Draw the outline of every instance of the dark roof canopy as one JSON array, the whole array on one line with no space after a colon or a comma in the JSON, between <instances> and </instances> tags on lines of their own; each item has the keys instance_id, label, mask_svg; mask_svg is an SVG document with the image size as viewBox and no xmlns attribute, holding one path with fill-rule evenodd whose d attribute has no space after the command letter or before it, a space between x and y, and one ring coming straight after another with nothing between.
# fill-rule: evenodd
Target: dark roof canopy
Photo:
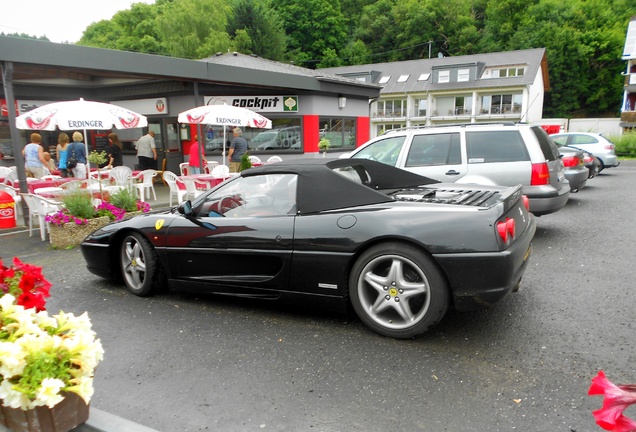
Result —
<instances>
[{"instance_id":1,"label":"dark roof canopy","mask_svg":"<svg viewBox=\"0 0 636 432\"><path fill-rule=\"evenodd\" d=\"M384 190L412 188L428 184L439 183L438 181L378 162L366 159L338 159L325 162L321 157L316 159L302 159L295 161L265 165L241 172L241 176L245 177L263 174L298 174L297 198L299 214L305 214L364 205L392 202L393 198L380 191ZM363 183L353 181L351 177L337 173L348 170L355 171Z\"/></svg>"}]
</instances>

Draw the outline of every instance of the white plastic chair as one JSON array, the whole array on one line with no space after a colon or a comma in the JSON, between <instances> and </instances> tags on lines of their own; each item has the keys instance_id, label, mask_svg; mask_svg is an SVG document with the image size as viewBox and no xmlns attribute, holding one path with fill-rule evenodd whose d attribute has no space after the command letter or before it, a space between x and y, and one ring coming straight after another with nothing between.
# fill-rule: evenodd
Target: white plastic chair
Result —
<instances>
[{"instance_id":1,"label":"white plastic chair","mask_svg":"<svg viewBox=\"0 0 636 432\"><path fill-rule=\"evenodd\" d=\"M137 179L141 179L142 181L138 183L134 183L133 185L137 190L141 201L144 202L145 200L146 190L148 193L148 198L150 198L150 191L152 191L155 202L157 199L156 192L154 188L154 179L157 175L157 171L153 169L149 169L143 171L133 178Z\"/></svg>"},{"instance_id":2,"label":"white plastic chair","mask_svg":"<svg viewBox=\"0 0 636 432\"><path fill-rule=\"evenodd\" d=\"M180 180L185 184L187 196L190 199L194 199L201 195L205 193L205 191L197 189L197 185L204 187L208 187L205 184L198 182L194 179L189 179L181 178Z\"/></svg>"},{"instance_id":3,"label":"white plastic chair","mask_svg":"<svg viewBox=\"0 0 636 432\"><path fill-rule=\"evenodd\" d=\"M169 171L163 171L163 178L168 185L170 190L169 202L169 206L172 207L172 201L174 195L177 199L177 203L181 203L188 194L187 190L179 188L178 183L180 180L173 172Z\"/></svg>"},{"instance_id":4,"label":"white plastic chair","mask_svg":"<svg viewBox=\"0 0 636 432\"><path fill-rule=\"evenodd\" d=\"M180 172L182 176L184 175L188 175L190 174L189 169L189 164L186 162L179 164Z\"/></svg>"},{"instance_id":5,"label":"white plastic chair","mask_svg":"<svg viewBox=\"0 0 636 432\"><path fill-rule=\"evenodd\" d=\"M4 184L8 186L15 187L17 186L18 177L17 170L10 170L10 171L5 177Z\"/></svg>"},{"instance_id":6,"label":"white plastic chair","mask_svg":"<svg viewBox=\"0 0 636 432\"><path fill-rule=\"evenodd\" d=\"M273 163L282 162L282 158L279 156L272 156L267 159L267 163Z\"/></svg>"},{"instance_id":7,"label":"white plastic chair","mask_svg":"<svg viewBox=\"0 0 636 432\"><path fill-rule=\"evenodd\" d=\"M63 207L62 203L44 198L36 195L25 193L21 193L21 195L27 204L29 211L29 236L32 237L33 225L33 221L37 218L42 242L46 240L46 234L48 230L48 223L45 222L46 215L53 213L59 210Z\"/></svg>"},{"instance_id":8,"label":"white plastic chair","mask_svg":"<svg viewBox=\"0 0 636 432\"><path fill-rule=\"evenodd\" d=\"M249 159L251 163L261 163L261 159L257 156L250 155L248 158Z\"/></svg>"},{"instance_id":9,"label":"white plastic chair","mask_svg":"<svg viewBox=\"0 0 636 432\"><path fill-rule=\"evenodd\" d=\"M11 168L3 166L0 166L0 177L4 178L12 171Z\"/></svg>"},{"instance_id":10,"label":"white plastic chair","mask_svg":"<svg viewBox=\"0 0 636 432\"><path fill-rule=\"evenodd\" d=\"M211 174L212 171L214 167L218 166L218 162L216 161L209 161L205 164L204 169L204 173L207 174Z\"/></svg>"},{"instance_id":11,"label":"white plastic chair","mask_svg":"<svg viewBox=\"0 0 636 432\"><path fill-rule=\"evenodd\" d=\"M123 166L119 166L111 169L109 173L109 181L113 180L115 182L115 186L117 186L121 189L125 188L132 189L132 171L129 167Z\"/></svg>"},{"instance_id":12,"label":"white plastic chair","mask_svg":"<svg viewBox=\"0 0 636 432\"><path fill-rule=\"evenodd\" d=\"M229 167L225 165L217 165L219 166L214 167L212 171L212 175L215 177L219 177L224 178L228 177L229 173Z\"/></svg>"}]
</instances>

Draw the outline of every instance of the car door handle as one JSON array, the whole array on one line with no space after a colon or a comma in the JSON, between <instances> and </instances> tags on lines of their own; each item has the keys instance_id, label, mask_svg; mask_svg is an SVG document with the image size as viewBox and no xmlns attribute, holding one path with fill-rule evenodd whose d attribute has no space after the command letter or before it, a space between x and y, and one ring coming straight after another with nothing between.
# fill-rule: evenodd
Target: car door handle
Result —
<instances>
[{"instance_id":1,"label":"car door handle","mask_svg":"<svg viewBox=\"0 0 636 432\"><path fill-rule=\"evenodd\" d=\"M450 175L454 176L456 175L460 175L460 173L454 170L450 170L445 173L445 175Z\"/></svg>"}]
</instances>

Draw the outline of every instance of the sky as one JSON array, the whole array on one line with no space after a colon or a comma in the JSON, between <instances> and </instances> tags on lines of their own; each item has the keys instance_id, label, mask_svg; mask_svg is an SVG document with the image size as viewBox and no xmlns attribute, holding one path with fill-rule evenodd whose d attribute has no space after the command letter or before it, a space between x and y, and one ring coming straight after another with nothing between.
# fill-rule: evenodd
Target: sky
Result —
<instances>
[{"instance_id":1,"label":"sky","mask_svg":"<svg viewBox=\"0 0 636 432\"><path fill-rule=\"evenodd\" d=\"M23 33L36 36L46 36L51 42L78 42L85 29L91 24L105 19L109 21L116 12L129 9L133 3L145 3L152 4L155 0L106 0L102 1L88 0L24 0L10 1L11 5L7 7L4 0L0 19L0 32L9 33Z\"/></svg>"}]
</instances>

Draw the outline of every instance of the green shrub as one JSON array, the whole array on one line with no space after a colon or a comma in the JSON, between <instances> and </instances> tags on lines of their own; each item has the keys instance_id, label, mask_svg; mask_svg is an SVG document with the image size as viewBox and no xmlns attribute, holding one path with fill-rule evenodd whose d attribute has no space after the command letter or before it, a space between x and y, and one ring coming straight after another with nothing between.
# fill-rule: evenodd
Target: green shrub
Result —
<instances>
[{"instance_id":1,"label":"green shrub","mask_svg":"<svg viewBox=\"0 0 636 432\"><path fill-rule=\"evenodd\" d=\"M131 190L125 188L110 196L109 202L116 207L124 209L127 212L133 212L138 210L137 203L137 197L135 197Z\"/></svg>"},{"instance_id":2,"label":"green shrub","mask_svg":"<svg viewBox=\"0 0 636 432\"><path fill-rule=\"evenodd\" d=\"M609 137L607 138L615 144L615 151L617 155L623 157L636 158L636 132L627 132L622 135Z\"/></svg>"},{"instance_id":3,"label":"green shrub","mask_svg":"<svg viewBox=\"0 0 636 432\"><path fill-rule=\"evenodd\" d=\"M247 152L242 155L240 164L239 171L244 171L242 170L248 169L252 167L252 164L249 158L249 152L248 154Z\"/></svg>"},{"instance_id":4,"label":"green shrub","mask_svg":"<svg viewBox=\"0 0 636 432\"><path fill-rule=\"evenodd\" d=\"M65 207L70 215L80 218L88 219L93 218L95 214L95 210L90 193L86 191L80 190L81 191L76 191L64 196L63 200Z\"/></svg>"}]
</instances>

